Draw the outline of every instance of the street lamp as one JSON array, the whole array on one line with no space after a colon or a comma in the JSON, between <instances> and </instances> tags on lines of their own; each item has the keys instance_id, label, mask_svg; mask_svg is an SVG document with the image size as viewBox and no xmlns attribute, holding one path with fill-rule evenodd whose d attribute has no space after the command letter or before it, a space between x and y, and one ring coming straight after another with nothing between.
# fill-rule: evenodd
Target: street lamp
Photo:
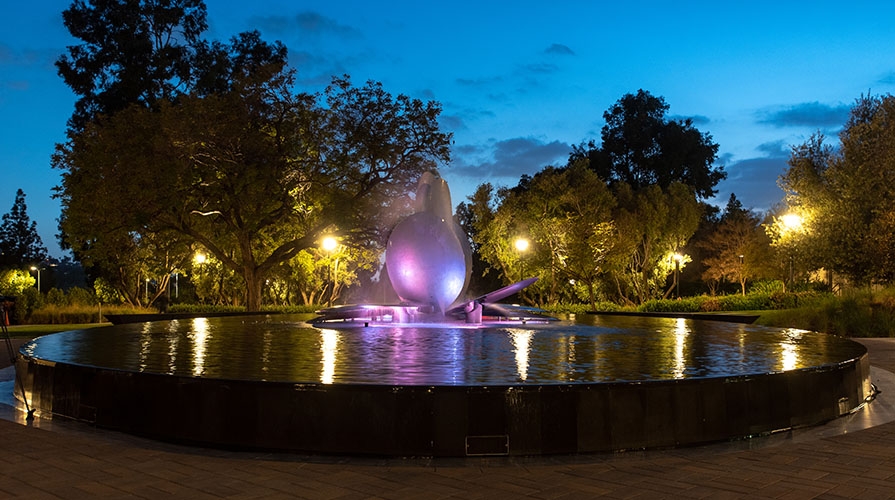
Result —
<instances>
[{"instance_id":1,"label":"street lamp","mask_svg":"<svg viewBox=\"0 0 895 500\"><path fill-rule=\"evenodd\" d=\"M321 245L322 249L331 255L334 254L338 247L338 242L335 237L327 236L322 239ZM329 269L331 287L331 293L329 294L328 307L332 307L336 286L334 264L330 264Z\"/></svg>"},{"instance_id":2,"label":"street lamp","mask_svg":"<svg viewBox=\"0 0 895 500\"><path fill-rule=\"evenodd\" d=\"M528 239L520 237L515 240L514 245L515 249L520 253L520 281L525 279L524 274L525 276L524 263L525 265L524 256L525 252L529 249L530 243Z\"/></svg>"},{"instance_id":3,"label":"street lamp","mask_svg":"<svg viewBox=\"0 0 895 500\"><path fill-rule=\"evenodd\" d=\"M680 292L680 286L679 277L681 261L683 260L683 256L678 253L674 253L673 258L675 265L675 278L676 294L678 299L682 298L681 297Z\"/></svg>"},{"instance_id":4,"label":"street lamp","mask_svg":"<svg viewBox=\"0 0 895 500\"><path fill-rule=\"evenodd\" d=\"M800 215L793 213L787 213L781 217L785 231L789 233L797 231L802 228L803 220ZM789 252L790 276L789 282L791 287L794 280L794 249L791 247Z\"/></svg>"},{"instance_id":5,"label":"street lamp","mask_svg":"<svg viewBox=\"0 0 895 500\"><path fill-rule=\"evenodd\" d=\"M41 288L41 284L40 273L41 269L39 267L35 266L31 266L30 270L35 271L36 271L37 275L37 289L40 294Z\"/></svg>"}]
</instances>

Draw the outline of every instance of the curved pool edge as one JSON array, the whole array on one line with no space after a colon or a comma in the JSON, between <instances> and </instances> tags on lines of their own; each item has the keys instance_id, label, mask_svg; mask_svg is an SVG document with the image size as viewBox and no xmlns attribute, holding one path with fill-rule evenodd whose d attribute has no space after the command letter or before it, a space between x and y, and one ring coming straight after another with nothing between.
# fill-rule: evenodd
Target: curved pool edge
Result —
<instances>
[{"instance_id":1,"label":"curved pool edge","mask_svg":"<svg viewBox=\"0 0 895 500\"><path fill-rule=\"evenodd\" d=\"M434 386L295 383L213 379L131 372L30 358L20 353L15 365L33 407L40 411L90 423L103 428L169 441L235 449L258 449L308 453L395 456L550 455L678 447L739 439L821 424L851 412L872 395L869 358L865 346L861 355L838 363L775 373L695 379L510 386Z\"/></svg>"}]
</instances>

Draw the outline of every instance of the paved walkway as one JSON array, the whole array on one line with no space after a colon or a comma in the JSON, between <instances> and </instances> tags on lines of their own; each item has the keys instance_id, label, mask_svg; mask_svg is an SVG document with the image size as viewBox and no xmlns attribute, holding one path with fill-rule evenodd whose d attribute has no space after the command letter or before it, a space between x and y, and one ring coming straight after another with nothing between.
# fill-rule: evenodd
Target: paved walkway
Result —
<instances>
[{"instance_id":1,"label":"paved walkway","mask_svg":"<svg viewBox=\"0 0 895 500\"><path fill-rule=\"evenodd\" d=\"M743 442L686 449L568 457L520 459L341 459L275 454L239 453L176 446L93 429L79 423L38 421L33 427L22 425L22 414L0 418L0 497L45 498L291 498L357 499L520 498L564 499L581 498L771 498L788 499L895 498L895 420L854 432L847 418L860 427L873 420L890 420L895 404L895 357L895 339L860 340L870 349L874 381L883 392L877 400L860 412L822 428L788 433Z\"/></svg>"}]
</instances>

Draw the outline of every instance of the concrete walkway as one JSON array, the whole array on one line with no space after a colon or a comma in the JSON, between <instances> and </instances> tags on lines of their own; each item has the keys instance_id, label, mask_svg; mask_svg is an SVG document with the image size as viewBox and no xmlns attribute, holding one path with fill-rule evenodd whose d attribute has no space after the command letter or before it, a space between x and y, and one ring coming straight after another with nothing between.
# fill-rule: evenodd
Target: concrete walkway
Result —
<instances>
[{"instance_id":1,"label":"concrete walkway","mask_svg":"<svg viewBox=\"0 0 895 500\"><path fill-rule=\"evenodd\" d=\"M895 374L895 339L860 339L870 350L874 382L882 392L878 399L857 413L820 428L786 433L748 441L684 449L585 456L520 459L365 459L231 452L169 445L112 432L96 430L82 424L39 419L31 426L24 425L23 415L7 406L0 418L0 497L30 498L310 498L341 499L536 498L769 498L788 499L895 498ZM11 390L7 368L6 388Z\"/></svg>"}]
</instances>

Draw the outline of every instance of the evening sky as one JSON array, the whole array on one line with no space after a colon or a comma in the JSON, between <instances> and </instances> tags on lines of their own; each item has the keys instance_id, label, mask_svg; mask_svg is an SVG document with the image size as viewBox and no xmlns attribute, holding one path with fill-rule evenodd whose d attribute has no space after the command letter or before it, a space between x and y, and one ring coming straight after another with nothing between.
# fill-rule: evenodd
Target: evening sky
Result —
<instances>
[{"instance_id":1,"label":"evening sky","mask_svg":"<svg viewBox=\"0 0 895 500\"><path fill-rule=\"evenodd\" d=\"M785 167L790 148L819 130L834 140L855 100L862 94L887 94L895 90L895 2L743 2L463 1L441 2L397 1L277 1L207 0L211 39L226 40L241 31L258 29L266 41L280 40L288 47L290 64L298 70L299 91L321 92L333 75L349 74L356 86L375 79L389 92L442 103L441 127L455 136L451 164L440 169L452 188L454 205L466 199L481 182L510 186L547 165L564 165L572 146L599 138L603 113L625 94L643 89L666 100L671 118L689 118L720 145L718 164L724 166L729 178L719 185L718 204L723 205L733 191L746 207L764 212L783 197L775 182ZM17 188L24 189L29 213L51 254L61 256L55 237L59 205L51 196L60 174L49 166L54 144L62 142L75 97L57 74L53 63L75 40L62 25L61 12L71 3L66 0L40 0L36 2L3 2L0 18L0 214L10 211Z\"/></svg>"}]
</instances>

